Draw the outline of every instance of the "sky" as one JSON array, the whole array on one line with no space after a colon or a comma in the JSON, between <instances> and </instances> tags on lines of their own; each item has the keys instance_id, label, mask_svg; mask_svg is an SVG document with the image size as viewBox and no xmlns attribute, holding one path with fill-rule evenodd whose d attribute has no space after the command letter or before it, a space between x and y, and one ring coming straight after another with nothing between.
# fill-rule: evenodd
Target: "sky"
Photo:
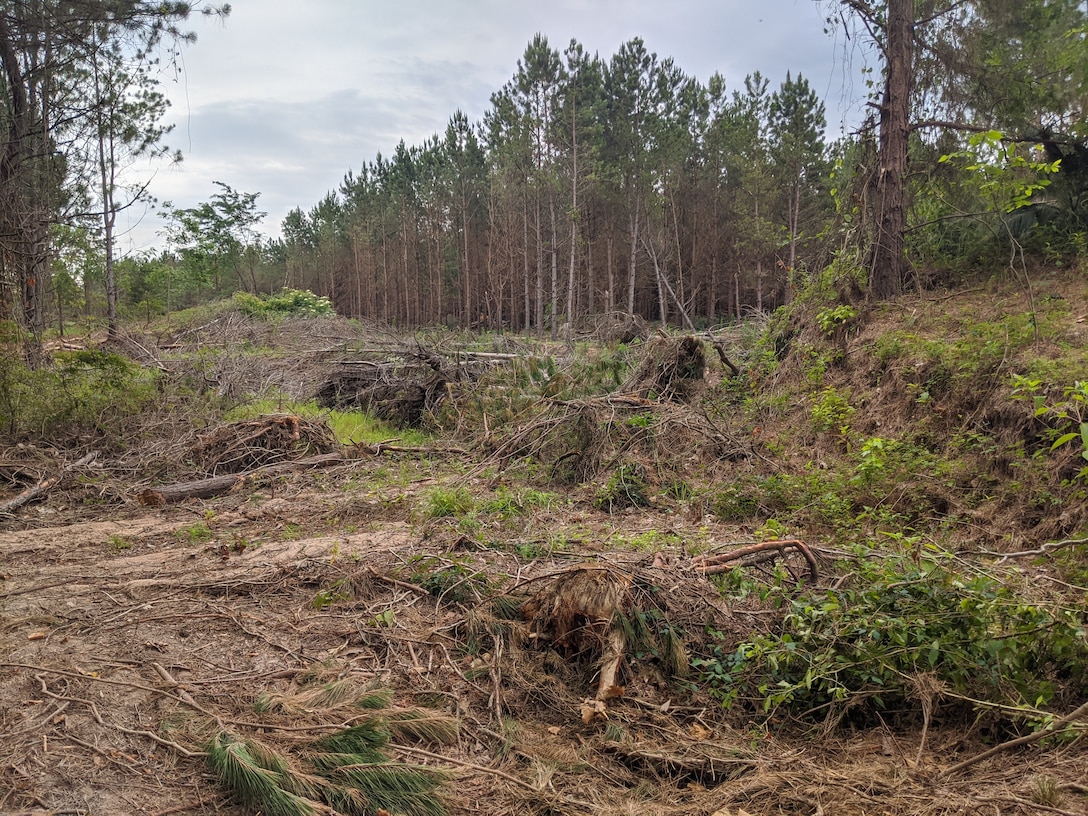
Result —
<instances>
[{"instance_id":1,"label":"sky","mask_svg":"<svg viewBox=\"0 0 1088 816\"><path fill-rule=\"evenodd\" d=\"M150 178L150 194L184 209L212 199L220 181L243 193L259 193L257 208L268 214L258 229L267 236L279 237L284 216L297 206L306 212L366 162L391 154L401 139L410 147L444 131L450 118L459 108L474 122L482 120L492 94L513 77L528 42L541 32L560 53L573 38L606 61L626 42L637 36L660 58L671 57L686 74L705 82L717 71L725 78L727 91L742 87L745 76L759 70L776 90L788 71L803 74L825 102L831 139L861 119L866 90L858 76L866 56L858 43L825 23L827 0L402 0L233 0L231 14L223 20L195 16L189 23L198 40L181 48L174 67L164 73L160 87L172 103L167 119L175 128L164 141L185 155L181 163L132 168ZM128 211L120 244L122 252L143 252L165 244L155 210L137 211Z\"/></svg>"}]
</instances>

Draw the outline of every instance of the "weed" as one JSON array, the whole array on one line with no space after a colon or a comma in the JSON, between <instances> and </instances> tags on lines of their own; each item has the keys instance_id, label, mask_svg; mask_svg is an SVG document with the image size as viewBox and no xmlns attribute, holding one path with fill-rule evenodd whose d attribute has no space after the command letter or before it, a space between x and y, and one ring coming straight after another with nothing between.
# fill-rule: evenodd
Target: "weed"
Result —
<instances>
[{"instance_id":1,"label":"weed","mask_svg":"<svg viewBox=\"0 0 1088 816\"><path fill-rule=\"evenodd\" d=\"M712 510L715 515L726 521L738 522L747 520L758 516L761 512L758 496L750 486L739 484L728 486L713 499Z\"/></svg>"},{"instance_id":2,"label":"weed","mask_svg":"<svg viewBox=\"0 0 1088 816\"><path fill-rule=\"evenodd\" d=\"M687 482L679 478L668 481L662 488L662 494L668 498L674 499L680 501L687 501L692 499L694 495L693 489Z\"/></svg>"},{"instance_id":3,"label":"weed","mask_svg":"<svg viewBox=\"0 0 1088 816\"><path fill-rule=\"evenodd\" d=\"M630 507L646 507L650 505L646 475L645 470L639 464L625 464L617 468L606 484L598 493L593 505L601 510L610 513Z\"/></svg>"},{"instance_id":4,"label":"weed","mask_svg":"<svg viewBox=\"0 0 1088 816\"><path fill-rule=\"evenodd\" d=\"M472 511L476 505L475 499L469 490L464 487L447 488L443 487L438 487L431 490L425 498L423 512L425 517L430 519L441 518L452 518L466 515Z\"/></svg>"},{"instance_id":5,"label":"weed","mask_svg":"<svg viewBox=\"0 0 1088 816\"><path fill-rule=\"evenodd\" d=\"M848 397L836 388L826 387L820 394L813 404L811 411L812 428L819 433L835 432L845 440L848 435L850 421L856 411L850 404Z\"/></svg>"},{"instance_id":6,"label":"weed","mask_svg":"<svg viewBox=\"0 0 1088 816\"><path fill-rule=\"evenodd\" d=\"M339 601L348 600L352 597L350 583L347 579L340 579L327 588L321 590L316 593L310 604L312 608L319 611Z\"/></svg>"},{"instance_id":7,"label":"weed","mask_svg":"<svg viewBox=\"0 0 1088 816\"><path fill-rule=\"evenodd\" d=\"M1041 380L1015 375L1013 379L1013 399L1031 399L1036 417L1049 424L1043 436L1050 444L1050 452L1074 442L1080 450L1081 458L1088 461L1088 381L1077 381L1063 389L1063 398L1059 400L1049 400ZM1079 469L1074 479L1088 481L1088 464Z\"/></svg>"},{"instance_id":8,"label":"weed","mask_svg":"<svg viewBox=\"0 0 1088 816\"><path fill-rule=\"evenodd\" d=\"M408 563L411 568L410 580L438 598L457 604L478 601L481 594L485 594L489 588L488 582L482 571L475 569L469 556L456 556L451 561L437 556L412 556Z\"/></svg>"},{"instance_id":9,"label":"weed","mask_svg":"<svg viewBox=\"0 0 1088 816\"><path fill-rule=\"evenodd\" d=\"M175 537L183 543L190 545L201 544L209 541L213 538L213 534L207 523L201 521L187 526L175 531Z\"/></svg>"},{"instance_id":10,"label":"weed","mask_svg":"<svg viewBox=\"0 0 1088 816\"><path fill-rule=\"evenodd\" d=\"M133 541L128 537L118 534L111 534L108 538L107 544L112 551L122 551L130 549L133 545Z\"/></svg>"}]
</instances>

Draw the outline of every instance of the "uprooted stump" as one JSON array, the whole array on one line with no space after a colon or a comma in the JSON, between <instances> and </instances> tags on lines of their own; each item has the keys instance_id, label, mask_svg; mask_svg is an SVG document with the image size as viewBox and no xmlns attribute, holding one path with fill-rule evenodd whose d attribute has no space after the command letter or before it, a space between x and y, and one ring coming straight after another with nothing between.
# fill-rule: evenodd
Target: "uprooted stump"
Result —
<instances>
[{"instance_id":1,"label":"uprooted stump","mask_svg":"<svg viewBox=\"0 0 1088 816\"><path fill-rule=\"evenodd\" d=\"M523 617L534 626L537 638L546 638L558 650L568 655L599 654L599 679L596 700L602 701L622 695L624 690L616 681L627 645L623 629L616 625L617 618L631 603L632 582L631 577L612 569L584 567L569 571L525 602L521 610Z\"/></svg>"},{"instance_id":2,"label":"uprooted stump","mask_svg":"<svg viewBox=\"0 0 1088 816\"><path fill-rule=\"evenodd\" d=\"M434 410L448 394L448 385L460 379L461 372L459 368L448 370L445 360L419 346L410 355L411 361L403 366L388 362L354 361L341 363L339 367L316 391L315 400L325 408L359 408L382 420L402 428L420 426L426 413Z\"/></svg>"},{"instance_id":3,"label":"uprooted stump","mask_svg":"<svg viewBox=\"0 0 1088 816\"><path fill-rule=\"evenodd\" d=\"M703 599L676 592L667 600L659 590L664 573L657 574L658 567L634 567L621 569L611 565L581 565L551 576L540 589L521 605L520 612L532 630L531 640L540 645L548 645L568 660L592 664L597 675L597 689L594 697L582 702L581 713L584 722L606 717L606 701L625 695L626 687L620 681L624 662L629 653L649 655L659 663L664 677L683 678L689 670L688 651L679 630L670 619L670 608L682 618L692 612L702 627L711 611Z\"/></svg>"},{"instance_id":4,"label":"uprooted stump","mask_svg":"<svg viewBox=\"0 0 1088 816\"><path fill-rule=\"evenodd\" d=\"M325 422L287 414L274 414L222 425L200 436L190 450L191 458L207 473L215 475L240 473L317 454L326 454L338 450L339 445Z\"/></svg>"},{"instance_id":5,"label":"uprooted stump","mask_svg":"<svg viewBox=\"0 0 1088 816\"><path fill-rule=\"evenodd\" d=\"M635 394L643 398L689 403L695 395L698 386L703 383L706 366L706 360L703 342L696 337L687 336L682 338L657 337L649 344L643 361L620 389L620 393Z\"/></svg>"}]
</instances>

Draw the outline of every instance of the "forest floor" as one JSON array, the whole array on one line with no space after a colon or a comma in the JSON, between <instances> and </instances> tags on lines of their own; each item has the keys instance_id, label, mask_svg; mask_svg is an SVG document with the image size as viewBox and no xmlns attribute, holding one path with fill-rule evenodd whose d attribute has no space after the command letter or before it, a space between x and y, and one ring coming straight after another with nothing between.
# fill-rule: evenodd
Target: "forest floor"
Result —
<instances>
[{"instance_id":1,"label":"forest floor","mask_svg":"<svg viewBox=\"0 0 1088 816\"><path fill-rule=\"evenodd\" d=\"M223 788L204 762L203 747L220 730L261 739L289 756L318 735L357 721L341 708L268 711L255 703L339 681L392 690L393 709L426 709L457 720L456 735L445 740L395 739L386 748L391 759L441 768L450 775L440 794L453 814L646 814L888 816L952 814L1082 814L1088 811L1088 759L1082 737L1010 748L952 774L950 768L1016 735L920 695L916 710L864 723L769 721L756 710L727 710L694 679L676 684L646 655L629 654L622 669L623 693L599 694L599 655L552 648L529 622L500 614L497 598L558 597L564 584L584 578L650 587L673 599L672 614L730 633L734 641L767 628L778 613L755 594L730 598L696 568L695 556L759 540L755 523L724 519L686 492L669 497L663 487L648 506L600 509L607 466L595 480L542 494L505 470L501 443L466 444L466 434L424 446L355 446L327 467L242 482L226 494L150 508L136 498L163 478L116 465L100 478L65 481L0 524L0 814L238 814L251 812ZM965 524L957 550L1025 549L1032 535L995 506L975 510L992 520L984 537ZM819 560L821 585L836 581L840 543L827 533L793 525L789 532L808 541ZM439 512L428 503L463 488L492 512ZM729 471L692 465L694 495L703 495ZM753 448L745 467L759 467L775 448ZM754 426L761 438L797 430L784 415L780 431ZM873 321L850 344L891 331ZM41 456L24 447L7 451L6 463ZM1023 570L1055 575L1049 564L1018 560ZM1077 508L1060 529L1070 536L1084 520ZM968 313L994 303L993 292L981 292ZM721 429L717 444L740 437L738 426ZM288 347L281 366L306 366ZM687 416L687 433L710 433ZM144 457L167 450L144 440ZM208 474L171 471L176 481ZM1073 307L1070 332L1084 321Z\"/></svg>"}]
</instances>

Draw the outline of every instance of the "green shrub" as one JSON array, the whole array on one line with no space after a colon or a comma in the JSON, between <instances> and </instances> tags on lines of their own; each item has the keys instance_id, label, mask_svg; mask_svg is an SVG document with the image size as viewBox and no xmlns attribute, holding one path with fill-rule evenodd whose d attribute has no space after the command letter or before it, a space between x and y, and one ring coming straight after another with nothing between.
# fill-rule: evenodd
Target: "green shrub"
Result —
<instances>
[{"instance_id":1,"label":"green shrub","mask_svg":"<svg viewBox=\"0 0 1088 816\"><path fill-rule=\"evenodd\" d=\"M913 693L912 678L926 672L953 691L1004 705L1045 705L1066 685L1077 685L1088 669L1088 643L1082 623L1086 609L1030 602L996 575L958 572L954 559L932 552L915 561L905 556L866 554L859 560L853 580L842 587L784 599L786 612L775 631L742 643L729 653L724 647L697 662L711 691L727 704L744 697L760 704L764 711L808 712L855 697L879 708L906 703Z\"/></svg>"},{"instance_id":2,"label":"green shrub","mask_svg":"<svg viewBox=\"0 0 1088 816\"><path fill-rule=\"evenodd\" d=\"M156 375L116 354L94 349L56 353L53 367L31 371L20 361L5 354L0 361L0 425L14 438L31 434L58 442L64 439L92 434L105 438L122 438L125 423L142 414L155 396Z\"/></svg>"},{"instance_id":3,"label":"green shrub","mask_svg":"<svg viewBox=\"0 0 1088 816\"><path fill-rule=\"evenodd\" d=\"M330 316L335 314L330 300L326 297L316 295L310 291L285 288L280 293L273 295L255 295L244 292L236 292L232 299L236 309L254 318L267 319L277 316L312 317Z\"/></svg>"}]
</instances>

